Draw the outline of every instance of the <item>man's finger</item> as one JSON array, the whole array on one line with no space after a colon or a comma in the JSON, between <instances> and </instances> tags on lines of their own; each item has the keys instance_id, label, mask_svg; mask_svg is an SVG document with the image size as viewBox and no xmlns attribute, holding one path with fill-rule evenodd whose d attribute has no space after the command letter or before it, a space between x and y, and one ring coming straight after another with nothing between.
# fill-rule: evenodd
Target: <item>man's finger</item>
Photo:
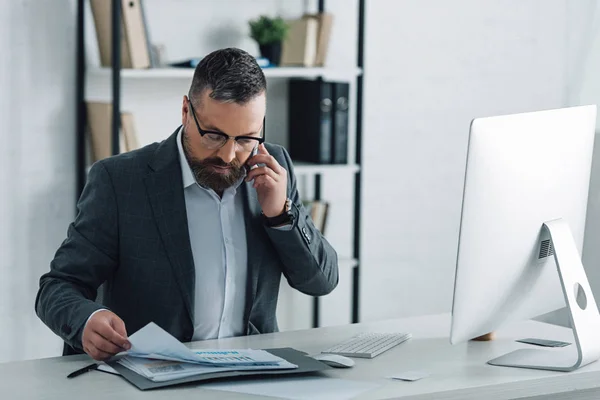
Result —
<instances>
[{"instance_id":1,"label":"man's finger","mask_svg":"<svg viewBox=\"0 0 600 400\"><path fill-rule=\"evenodd\" d=\"M84 346L84 351L94 359L99 361L103 361L108 359L113 356L112 355L104 352L92 346Z\"/></svg>"},{"instance_id":2,"label":"man's finger","mask_svg":"<svg viewBox=\"0 0 600 400\"><path fill-rule=\"evenodd\" d=\"M118 353L122 351L122 348L108 341L98 334L94 332L89 339L89 341L93 347L105 353L113 355Z\"/></svg>"},{"instance_id":3,"label":"man's finger","mask_svg":"<svg viewBox=\"0 0 600 400\"><path fill-rule=\"evenodd\" d=\"M273 170L277 173L281 173L282 168L275 158L273 156L266 154L257 154L248 160L248 165L251 167L258 164L263 164Z\"/></svg>"},{"instance_id":4,"label":"man's finger","mask_svg":"<svg viewBox=\"0 0 600 400\"><path fill-rule=\"evenodd\" d=\"M267 175L261 175L255 178L253 187L255 188L262 187L267 187L275 185L275 182L272 177L271 177Z\"/></svg>"},{"instance_id":5,"label":"man's finger","mask_svg":"<svg viewBox=\"0 0 600 400\"><path fill-rule=\"evenodd\" d=\"M268 155L270 154L266 148L266 147L263 143L258 146L258 154L264 154Z\"/></svg>"},{"instance_id":6,"label":"man's finger","mask_svg":"<svg viewBox=\"0 0 600 400\"><path fill-rule=\"evenodd\" d=\"M249 181L259 176L263 175L267 175L271 177L277 182L279 178L277 174L271 169L267 167L257 167L259 168L252 169L248 174L246 180Z\"/></svg>"},{"instance_id":7,"label":"man's finger","mask_svg":"<svg viewBox=\"0 0 600 400\"><path fill-rule=\"evenodd\" d=\"M121 335L108 323L101 323L96 328L96 332L110 342L124 349L128 346L128 340Z\"/></svg>"}]
</instances>

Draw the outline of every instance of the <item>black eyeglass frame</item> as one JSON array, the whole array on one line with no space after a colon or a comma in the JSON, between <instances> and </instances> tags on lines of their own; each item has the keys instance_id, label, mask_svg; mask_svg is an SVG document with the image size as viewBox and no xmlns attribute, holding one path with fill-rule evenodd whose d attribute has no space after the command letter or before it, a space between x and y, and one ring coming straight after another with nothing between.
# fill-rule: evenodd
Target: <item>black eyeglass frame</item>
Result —
<instances>
[{"instance_id":1,"label":"black eyeglass frame","mask_svg":"<svg viewBox=\"0 0 600 400\"><path fill-rule=\"evenodd\" d=\"M240 140L247 140L249 139L257 142L256 146L253 147L256 148L261 144L265 142L265 137L266 129L265 125L267 117L263 118L262 135L261 137L251 136L246 135L233 137L226 134L222 132L207 130L201 128L196 116L196 113L192 104L191 100L188 100L189 106L194 120L198 130L199 134L203 137L207 134L215 135L219 135L225 139L222 145L218 149L224 147L228 140L233 139L236 143ZM244 147L238 144L240 148Z\"/></svg>"}]
</instances>

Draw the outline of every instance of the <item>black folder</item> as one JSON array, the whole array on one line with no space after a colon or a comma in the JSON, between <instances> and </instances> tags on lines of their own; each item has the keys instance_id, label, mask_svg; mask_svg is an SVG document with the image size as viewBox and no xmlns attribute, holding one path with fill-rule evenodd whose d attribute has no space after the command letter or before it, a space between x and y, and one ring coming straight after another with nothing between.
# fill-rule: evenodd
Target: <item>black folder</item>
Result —
<instances>
[{"instance_id":1,"label":"black folder","mask_svg":"<svg viewBox=\"0 0 600 400\"><path fill-rule=\"evenodd\" d=\"M347 164L348 145L349 97L349 84L344 82L332 82L333 88L333 101L334 114L332 128L332 163L337 164Z\"/></svg>"},{"instance_id":2,"label":"black folder","mask_svg":"<svg viewBox=\"0 0 600 400\"><path fill-rule=\"evenodd\" d=\"M312 373L326 370L332 368L325 364L306 355L306 353L290 348L265 349L265 350L298 366L296 369L280 370L266 370L234 371L218 372L194 376L163 382L154 382L132 371L118 363L117 360L109 361L106 363L120 373L122 377L141 390L148 390L188 383L228 378L252 376L268 376Z\"/></svg>"},{"instance_id":3,"label":"black folder","mask_svg":"<svg viewBox=\"0 0 600 400\"><path fill-rule=\"evenodd\" d=\"M333 93L332 83L321 80L290 79L288 94L289 99L288 104L289 147L290 156L293 160L321 164L330 164L333 160L332 155Z\"/></svg>"}]
</instances>

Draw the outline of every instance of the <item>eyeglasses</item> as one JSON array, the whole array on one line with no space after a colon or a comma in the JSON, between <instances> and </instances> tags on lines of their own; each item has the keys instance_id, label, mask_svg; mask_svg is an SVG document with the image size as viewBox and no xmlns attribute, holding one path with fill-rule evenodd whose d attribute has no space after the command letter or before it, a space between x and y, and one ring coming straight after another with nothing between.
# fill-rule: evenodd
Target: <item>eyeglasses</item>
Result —
<instances>
[{"instance_id":1,"label":"eyeglasses","mask_svg":"<svg viewBox=\"0 0 600 400\"><path fill-rule=\"evenodd\" d=\"M201 137L201 142L204 147L209 150L216 150L222 148L227 142L230 139L234 140L238 148L248 152L250 152L265 141L265 119L263 119L262 137L246 136L242 136L232 137L224 133L215 131L203 130L200 126L194 109L191 100L189 100L189 106L194 120Z\"/></svg>"}]
</instances>

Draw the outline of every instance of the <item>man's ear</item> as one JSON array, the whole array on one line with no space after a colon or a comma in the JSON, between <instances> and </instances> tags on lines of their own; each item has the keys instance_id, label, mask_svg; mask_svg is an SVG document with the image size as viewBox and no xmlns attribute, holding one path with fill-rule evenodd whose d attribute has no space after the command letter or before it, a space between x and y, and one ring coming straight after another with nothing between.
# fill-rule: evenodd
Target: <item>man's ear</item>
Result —
<instances>
[{"instance_id":1,"label":"man's ear","mask_svg":"<svg viewBox=\"0 0 600 400\"><path fill-rule=\"evenodd\" d=\"M188 113L189 113L188 97L185 95L183 96L182 111L182 125L185 125L186 118Z\"/></svg>"}]
</instances>

